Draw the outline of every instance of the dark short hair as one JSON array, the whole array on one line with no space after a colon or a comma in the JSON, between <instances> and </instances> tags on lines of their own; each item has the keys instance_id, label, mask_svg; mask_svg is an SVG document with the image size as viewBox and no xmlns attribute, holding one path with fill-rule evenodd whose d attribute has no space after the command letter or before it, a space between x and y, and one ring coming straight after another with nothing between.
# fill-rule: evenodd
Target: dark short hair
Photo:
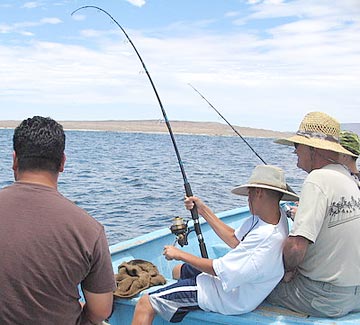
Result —
<instances>
[{"instance_id":1,"label":"dark short hair","mask_svg":"<svg viewBox=\"0 0 360 325\"><path fill-rule=\"evenodd\" d=\"M56 173L58 172L63 158L65 147L65 134L62 125L58 123L54 120L48 117L34 116L34 117L23 120L19 126L15 129L13 137L13 146L18 162L19 171L32 170L44 170Z\"/></svg>"}]
</instances>

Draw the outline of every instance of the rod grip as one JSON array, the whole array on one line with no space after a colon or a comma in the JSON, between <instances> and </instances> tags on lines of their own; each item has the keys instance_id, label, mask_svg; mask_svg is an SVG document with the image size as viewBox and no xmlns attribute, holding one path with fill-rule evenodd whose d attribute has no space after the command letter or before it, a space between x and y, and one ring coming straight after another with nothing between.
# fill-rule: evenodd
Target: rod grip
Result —
<instances>
[{"instance_id":1,"label":"rod grip","mask_svg":"<svg viewBox=\"0 0 360 325\"><path fill-rule=\"evenodd\" d=\"M208 258L208 255L206 247L203 236L202 235L201 229L199 221L199 217L196 205L195 203L193 209L190 210L192 218L194 222L194 229L198 239L201 255L204 258ZM189 196L193 196L190 184L188 183L184 183L185 190L186 196L191 197Z\"/></svg>"}]
</instances>

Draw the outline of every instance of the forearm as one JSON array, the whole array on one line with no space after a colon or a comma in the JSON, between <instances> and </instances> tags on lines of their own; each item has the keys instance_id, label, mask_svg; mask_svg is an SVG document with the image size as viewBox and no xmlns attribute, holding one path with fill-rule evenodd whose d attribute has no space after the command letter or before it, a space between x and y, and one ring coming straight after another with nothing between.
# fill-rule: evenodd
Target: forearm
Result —
<instances>
[{"instance_id":1,"label":"forearm","mask_svg":"<svg viewBox=\"0 0 360 325\"><path fill-rule=\"evenodd\" d=\"M298 254L287 251L285 252L284 250L284 266L286 271L291 271L293 270L302 262L303 258L301 254Z\"/></svg>"},{"instance_id":2,"label":"forearm","mask_svg":"<svg viewBox=\"0 0 360 325\"><path fill-rule=\"evenodd\" d=\"M91 312L88 307L86 303L83 306L82 312L83 316L83 319L87 320L91 324L101 324L104 319L104 318L101 317L101 318L97 315Z\"/></svg>"},{"instance_id":3,"label":"forearm","mask_svg":"<svg viewBox=\"0 0 360 325\"><path fill-rule=\"evenodd\" d=\"M294 270L300 263L304 260L307 249L309 242L306 238L300 236L296 236L294 237L288 237L285 242L283 252L285 270L288 271Z\"/></svg>"},{"instance_id":4,"label":"forearm","mask_svg":"<svg viewBox=\"0 0 360 325\"><path fill-rule=\"evenodd\" d=\"M232 248L236 247L239 243L238 239L236 238L234 233L234 229L227 225L216 216L211 210L211 209L204 205L198 211L200 215L204 217L204 218L219 237L228 245Z\"/></svg>"},{"instance_id":5,"label":"forearm","mask_svg":"<svg viewBox=\"0 0 360 325\"><path fill-rule=\"evenodd\" d=\"M190 264L200 271L203 272L207 273L211 275L216 275L213 268L213 261L212 259L202 258L188 253L183 251L182 250L178 259L189 264Z\"/></svg>"}]
</instances>

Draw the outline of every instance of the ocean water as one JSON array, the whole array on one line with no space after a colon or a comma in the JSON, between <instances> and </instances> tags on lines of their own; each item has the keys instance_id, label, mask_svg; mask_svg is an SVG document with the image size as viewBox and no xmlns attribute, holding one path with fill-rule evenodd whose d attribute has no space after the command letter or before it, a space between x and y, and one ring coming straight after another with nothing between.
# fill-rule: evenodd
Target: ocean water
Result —
<instances>
[{"instance_id":1,"label":"ocean water","mask_svg":"<svg viewBox=\"0 0 360 325\"><path fill-rule=\"evenodd\" d=\"M185 209L183 204L184 192L184 183L169 134L154 134L86 131L66 131L66 152L67 159L64 171L59 178L59 191L84 209L105 226L109 244L113 244L160 228L169 227L173 218L179 216L191 219L190 212ZM246 182L255 166L263 163L235 133L233 137L189 135L174 135L186 174L194 195L203 199L215 213L247 205L247 198L235 195L230 192L233 187ZM288 183L298 194L306 174L296 167L297 158L291 147L275 144L274 139L264 138L245 138L248 142L267 164L279 166L285 170ZM12 162L12 129L0 129L0 188L13 183Z\"/></svg>"}]
</instances>

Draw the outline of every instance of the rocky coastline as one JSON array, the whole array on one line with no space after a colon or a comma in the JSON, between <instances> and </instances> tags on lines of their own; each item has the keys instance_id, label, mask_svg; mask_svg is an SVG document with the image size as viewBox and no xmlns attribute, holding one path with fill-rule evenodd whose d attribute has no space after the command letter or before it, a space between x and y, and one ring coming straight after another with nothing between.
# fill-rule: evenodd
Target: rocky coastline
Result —
<instances>
[{"instance_id":1,"label":"rocky coastline","mask_svg":"<svg viewBox=\"0 0 360 325\"><path fill-rule=\"evenodd\" d=\"M82 130L107 131L141 133L167 133L168 131L166 124L163 120L111 120L107 121L59 121L66 130ZM226 124L215 122L202 122L180 121L171 121L171 128L174 134L188 134L201 135L224 136L237 136L233 130ZM287 136L291 133L263 129L259 129L246 127L234 126L234 127L243 137L259 137L274 138ZM9 120L6 121L0 121L0 128L15 128L21 121Z\"/></svg>"}]
</instances>

